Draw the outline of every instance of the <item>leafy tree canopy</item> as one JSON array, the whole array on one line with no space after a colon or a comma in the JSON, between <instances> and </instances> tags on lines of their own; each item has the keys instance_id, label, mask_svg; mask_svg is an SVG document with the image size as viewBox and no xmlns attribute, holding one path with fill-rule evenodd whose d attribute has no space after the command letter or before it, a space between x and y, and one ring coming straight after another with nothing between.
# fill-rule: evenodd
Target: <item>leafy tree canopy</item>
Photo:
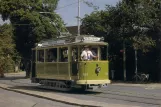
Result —
<instances>
[{"instance_id":1,"label":"leafy tree canopy","mask_svg":"<svg viewBox=\"0 0 161 107\"><path fill-rule=\"evenodd\" d=\"M14 63L13 60L14 57L16 52L15 50L15 46L12 36L13 38L13 34L12 30L13 32L12 26L5 24L2 26L0 26L0 75L1 77L5 76L3 74L3 72L7 72L9 70L13 70Z\"/></svg>"},{"instance_id":2,"label":"leafy tree canopy","mask_svg":"<svg viewBox=\"0 0 161 107\"><path fill-rule=\"evenodd\" d=\"M27 57L31 57L28 55L32 54L30 52L31 49L34 45L36 43L43 39L47 39L57 37L58 33L58 32L56 29L55 24L53 24L53 22L57 22L57 25L56 25L58 29L61 29L61 31L64 31L63 24L64 26L64 23L60 17L60 16L55 13L54 11L56 8L59 0L0 0L0 13L2 16L3 20L5 20L9 19L14 29L14 39L16 43L16 47L18 51L19 52L20 52L22 56Z\"/></svg>"},{"instance_id":3,"label":"leafy tree canopy","mask_svg":"<svg viewBox=\"0 0 161 107\"><path fill-rule=\"evenodd\" d=\"M156 8L158 2L157 0L154 2L150 0L123 0L120 2L116 4L118 5L114 6L109 6L107 5L105 10L99 11L94 12L89 15L85 15L87 16L82 20L82 24L83 32L86 33L93 34L97 36L104 36L109 43L114 43L117 41L126 41L126 42L131 44L134 48L135 49L141 49L141 50L146 52L150 47L155 45L155 41L152 39L152 35L149 35L149 33L154 27L157 22L157 14L158 16L157 9L159 8Z\"/></svg>"}]
</instances>

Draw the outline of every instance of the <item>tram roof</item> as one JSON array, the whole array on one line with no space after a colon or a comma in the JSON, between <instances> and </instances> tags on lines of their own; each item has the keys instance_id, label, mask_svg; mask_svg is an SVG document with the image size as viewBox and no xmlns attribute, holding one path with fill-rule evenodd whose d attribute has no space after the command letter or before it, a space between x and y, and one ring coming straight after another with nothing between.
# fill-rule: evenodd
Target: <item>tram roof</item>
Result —
<instances>
[{"instance_id":1,"label":"tram roof","mask_svg":"<svg viewBox=\"0 0 161 107\"><path fill-rule=\"evenodd\" d=\"M42 42L38 43L36 47L32 49L40 49L45 48L60 47L58 46L64 47L74 45L78 46L79 45L105 45L109 44L107 42L103 42L104 38L102 37L98 37L91 35L82 35L78 36L74 36L64 37L58 38L54 40L55 39L40 41Z\"/></svg>"}]
</instances>

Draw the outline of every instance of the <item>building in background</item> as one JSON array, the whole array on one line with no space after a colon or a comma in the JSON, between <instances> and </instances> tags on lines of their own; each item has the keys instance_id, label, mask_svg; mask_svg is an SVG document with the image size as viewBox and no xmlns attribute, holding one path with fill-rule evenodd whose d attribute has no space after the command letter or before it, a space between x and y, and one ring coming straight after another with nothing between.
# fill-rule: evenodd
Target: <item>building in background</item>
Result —
<instances>
[{"instance_id":1,"label":"building in background","mask_svg":"<svg viewBox=\"0 0 161 107\"><path fill-rule=\"evenodd\" d=\"M78 26L68 26L66 27L69 32L73 35L77 35L78 33ZM81 34L81 31L80 32Z\"/></svg>"}]
</instances>

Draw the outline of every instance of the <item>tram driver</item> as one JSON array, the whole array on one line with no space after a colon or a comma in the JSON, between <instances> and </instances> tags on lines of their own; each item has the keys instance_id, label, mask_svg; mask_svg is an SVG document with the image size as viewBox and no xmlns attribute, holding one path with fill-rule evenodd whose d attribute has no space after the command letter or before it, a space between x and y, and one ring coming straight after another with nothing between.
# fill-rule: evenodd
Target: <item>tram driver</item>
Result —
<instances>
[{"instance_id":1,"label":"tram driver","mask_svg":"<svg viewBox=\"0 0 161 107\"><path fill-rule=\"evenodd\" d=\"M81 54L81 60L92 60L92 58L97 58L97 56L93 55L92 51L89 49L89 46L84 46L84 49Z\"/></svg>"}]
</instances>

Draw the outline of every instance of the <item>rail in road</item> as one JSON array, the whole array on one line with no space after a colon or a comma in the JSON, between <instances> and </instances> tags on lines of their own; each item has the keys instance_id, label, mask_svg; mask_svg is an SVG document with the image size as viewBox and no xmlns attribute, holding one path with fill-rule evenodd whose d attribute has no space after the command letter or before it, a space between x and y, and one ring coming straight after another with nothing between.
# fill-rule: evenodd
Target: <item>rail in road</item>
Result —
<instances>
[{"instance_id":1,"label":"rail in road","mask_svg":"<svg viewBox=\"0 0 161 107\"><path fill-rule=\"evenodd\" d=\"M89 96L93 96L95 97L107 99L107 98L110 99L120 100L124 101L133 102L145 104L152 105L160 106L161 104L161 97L159 98L155 98L155 96L151 96L147 95L143 97L144 96L140 96L134 93L131 93L131 96L130 94L128 95L124 93L118 93L118 91L114 91L108 90L105 92L103 92L99 94L91 95Z\"/></svg>"}]
</instances>

